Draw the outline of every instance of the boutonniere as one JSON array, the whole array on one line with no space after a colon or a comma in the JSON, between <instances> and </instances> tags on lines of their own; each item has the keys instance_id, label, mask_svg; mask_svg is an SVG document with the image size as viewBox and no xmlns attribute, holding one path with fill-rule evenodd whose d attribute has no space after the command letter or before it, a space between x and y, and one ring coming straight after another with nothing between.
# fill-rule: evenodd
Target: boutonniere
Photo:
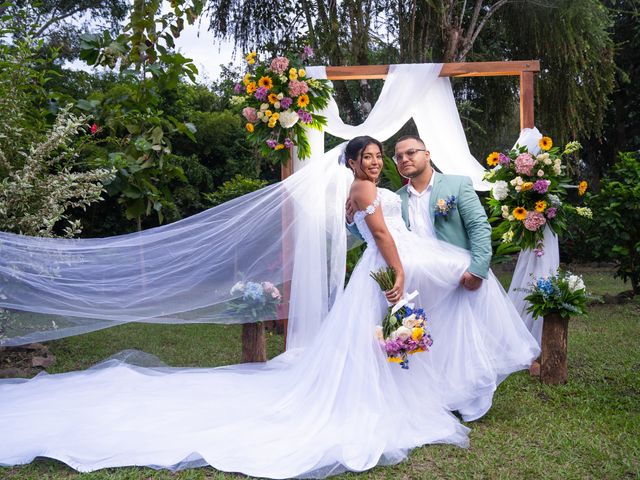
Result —
<instances>
[{"instance_id":1,"label":"boutonniere","mask_svg":"<svg viewBox=\"0 0 640 480\"><path fill-rule=\"evenodd\" d=\"M435 209L435 213L436 217L444 217L446 220L450 211L455 210L456 206L456 196L452 195L445 199L441 198L436 201Z\"/></svg>"}]
</instances>

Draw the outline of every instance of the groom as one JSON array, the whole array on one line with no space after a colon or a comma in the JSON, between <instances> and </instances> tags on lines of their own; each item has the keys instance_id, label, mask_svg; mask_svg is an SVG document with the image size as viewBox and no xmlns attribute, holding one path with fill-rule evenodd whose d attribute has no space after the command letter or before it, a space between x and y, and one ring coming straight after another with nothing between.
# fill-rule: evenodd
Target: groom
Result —
<instances>
[{"instance_id":1,"label":"groom","mask_svg":"<svg viewBox=\"0 0 640 480\"><path fill-rule=\"evenodd\" d=\"M487 278L492 254L491 241L491 228L484 210L469 178L464 176L442 174L434 171L431 165L430 154L423 141L417 136L409 135L400 138L396 144L393 159L401 175L409 179L409 183L397 191L402 200L402 214L408 228L420 236L439 239L470 251L472 259L467 270L460 279L460 284L465 288L472 291L481 287L483 279ZM360 236L356 226L352 222L355 207L347 201L346 210L349 231L355 235Z\"/></svg>"}]
</instances>

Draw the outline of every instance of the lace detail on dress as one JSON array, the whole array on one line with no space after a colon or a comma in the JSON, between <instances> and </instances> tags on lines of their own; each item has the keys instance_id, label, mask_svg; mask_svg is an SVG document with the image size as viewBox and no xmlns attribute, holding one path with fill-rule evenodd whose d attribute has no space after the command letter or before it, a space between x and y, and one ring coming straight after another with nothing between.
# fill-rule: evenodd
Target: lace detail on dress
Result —
<instances>
[{"instance_id":1,"label":"lace detail on dress","mask_svg":"<svg viewBox=\"0 0 640 480\"><path fill-rule=\"evenodd\" d=\"M393 234L399 231L406 231L407 229L402 217L401 200L397 194L389 190L382 188L378 188L376 198L372 204L368 206L363 210L357 211L354 215L354 222L363 238L370 247L376 244L365 220L366 216L372 214L381 206L383 210L383 216L388 229Z\"/></svg>"}]
</instances>

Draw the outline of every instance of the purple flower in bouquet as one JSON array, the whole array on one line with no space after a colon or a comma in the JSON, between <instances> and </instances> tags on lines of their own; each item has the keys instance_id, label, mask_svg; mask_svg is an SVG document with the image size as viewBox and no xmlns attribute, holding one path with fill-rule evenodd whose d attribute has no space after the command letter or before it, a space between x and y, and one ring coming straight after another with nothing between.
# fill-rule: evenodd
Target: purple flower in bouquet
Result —
<instances>
[{"instance_id":1,"label":"purple flower in bouquet","mask_svg":"<svg viewBox=\"0 0 640 480\"><path fill-rule=\"evenodd\" d=\"M251 107L245 107L242 111L242 115L246 118L248 122L253 123L257 122L258 120L256 109Z\"/></svg>"},{"instance_id":2,"label":"purple flower in bouquet","mask_svg":"<svg viewBox=\"0 0 640 480\"><path fill-rule=\"evenodd\" d=\"M526 213L526 217L524 221L524 227L531 231L536 231L541 227L546 224L546 220L543 214L539 212L535 211L530 211Z\"/></svg>"},{"instance_id":3,"label":"purple flower in bouquet","mask_svg":"<svg viewBox=\"0 0 640 480\"><path fill-rule=\"evenodd\" d=\"M281 106L283 110L285 110L289 108L293 102L289 97L285 97L281 100L280 101L280 108Z\"/></svg>"},{"instance_id":4,"label":"purple flower in bouquet","mask_svg":"<svg viewBox=\"0 0 640 480\"><path fill-rule=\"evenodd\" d=\"M305 46L303 50L303 58L305 59L313 57L314 53L313 49L309 46Z\"/></svg>"},{"instance_id":5,"label":"purple flower in bouquet","mask_svg":"<svg viewBox=\"0 0 640 480\"><path fill-rule=\"evenodd\" d=\"M272 61L270 65L270 69L275 73L279 74L283 74L289 66L289 60L285 57L275 57Z\"/></svg>"},{"instance_id":6,"label":"purple flower in bouquet","mask_svg":"<svg viewBox=\"0 0 640 480\"><path fill-rule=\"evenodd\" d=\"M498 160L498 164L507 167L510 165L510 158L506 155L500 152Z\"/></svg>"},{"instance_id":7,"label":"purple flower in bouquet","mask_svg":"<svg viewBox=\"0 0 640 480\"><path fill-rule=\"evenodd\" d=\"M255 92L254 94L255 98L261 101L266 101L268 96L268 89L265 87L259 87Z\"/></svg>"},{"instance_id":8,"label":"purple flower in bouquet","mask_svg":"<svg viewBox=\"0 0 640 480\"><path fill-rule=\"evenodd\" d=\"M557 208L555 207L550 207L545 212L548 219L554 219L557 213Z\"/></svg>"},{"instance_id":9,"label":"purple flower in bouquet","mask_svg":"<svg viewBox=\"0 0 640 480\"><path fill-rule=\"evenodd\" d=\"M307 83L304 81L293 80L289 82L289 92L292 97L297 97L304 94L308 93L309 88Z\"/></svg>"},{"instance_id":10,"label":"purple flower in bouquet","mask_svg":"<svg viewBox=\"0 0 640 480\"><path fill-rule=\"evenodd\" d=\"M243 87L240 83L236 83L234 86L234 92L235 94L239 94L243 92L244 88Z\"/></svg>"},{"instance_id":11,"label":"purple flower in bouquet","mask_svg":"<svg viewBox=\"0 0 640 480\"><path fill-rule=\"evenodd\" d=\"M266 143L268 147L273 149L277 145L277 141L275 139L271 139L271 138L267 140L266 139Z\"/></svg>"},{"instance_id":12,"label":"purple flower in bouquet","mask_svg":"<svg viewBox=\"0 0 640 480\"><path fill-rule=\"evenodd\" d=\"M309 124L312 122L312 116L310 113L303 110L298 110L298 115L302 123Z\"/></svg>"},{"instance_id":13,"label":"purple flower in bouquet","mask_svg":"<svg viewBox=\"0 0 640 480\"><path fill-rule=\"evenodd\" d=\"M535 160L531 154L527 153L522 153L516 157L515 162L516 168L516 172L519 174L531 175L531 172L535 164Z\"/></svg>"},{"instance_id":14,"label":"purple flower in bouquet","mask_svg":"<svg viewBox=\"0 0 640 480\"><path fill-rule=\"evenodd\" d=\"M542 246L536 247L533 251L537 258L538 257L542 257L544 254L544 250Z\"/></svg>"},{"instance_id":15,"label":"purple flower in bouquet","mask_svg":"<svg viewBox=\"0 0 640 480\"><path fill-rule=\"evenodd\" d=\"M534 191L540 194L545 194L547 191L551 183L549 180L540 179L535 182L532 188Z\"/></svg>"},{"instance_id":16,"label":"purple flower in bouquet","mask_svg":"<svg viewBox=\"0 0 640 480\"><path fill-rule=\"evenodd\" d=\"M289 149L293 147L293 143L291 139L286 137L283 143L285 148Z\"/></svg>"}]
</instances>

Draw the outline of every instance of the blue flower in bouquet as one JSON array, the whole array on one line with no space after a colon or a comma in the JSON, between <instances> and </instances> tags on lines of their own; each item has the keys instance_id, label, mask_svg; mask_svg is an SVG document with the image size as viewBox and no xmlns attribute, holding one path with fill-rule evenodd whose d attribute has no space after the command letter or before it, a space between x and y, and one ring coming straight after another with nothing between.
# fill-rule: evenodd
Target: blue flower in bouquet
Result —
<instances>
[{"instance_id":1,"label":"blue flower in bouquet","mask_svg":"<svg viewBox=\"0 0 640 480\"><path fill-rule=\"evenodd\" d=\"M547 278L539 278L536 283L536 288L540 291L546 296L552 295L554 291L554 288L552 282Z\"/></svg>"},{"instance_id":2,"label":"blue flower in bouquet","mask_svg":"<svg viewBox=\"0 0 640 480\"><path fill-rule=\"evenodd\" d=\"M435 210L434 208L436 217L444 217L446 220L450 211L454 210L456 207L456 198L453 194L445 199L441 198L436 201Z\"/></svg>"},{"instance_id":3,"label":"blue flower in bouquet","mask_svg":"<svg viewBox=\"0 0 640 480\"><path fill-rule=\"evenodd\" d=\"M243 296L245 300L259 301L263 299L264 294L264 290L263 286L259 283L252 282L248 282L245 286L244 294Z\"/></svg>"}]
</instances>

